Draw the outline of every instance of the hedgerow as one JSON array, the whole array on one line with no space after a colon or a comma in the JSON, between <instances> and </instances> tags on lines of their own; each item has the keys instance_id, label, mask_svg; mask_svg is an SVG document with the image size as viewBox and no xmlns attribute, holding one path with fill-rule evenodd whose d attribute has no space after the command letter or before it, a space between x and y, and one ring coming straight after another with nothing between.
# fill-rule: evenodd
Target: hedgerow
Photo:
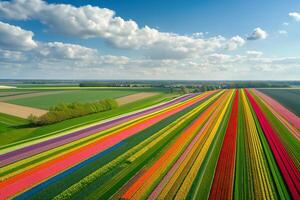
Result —
<instances>
[{"instance_id":1,"label":"hedgerow","mask_svg":"<svg viewBox=\"0 0 300 200\"><path fill-rule=\"evenodd\" d=\"M116 101L112 99L104 99L106 100L101 100L96 102L86 103L72 102L74 103L65 103L59 104L51 108L50 109L47 113L39 117L34 116L30 115L28 119L33 125L44 125L51 124L69 119L79 117L90 114L95 113L111 110L117 107L118 107L118 105Z\"/></svg>"}]
</instances>

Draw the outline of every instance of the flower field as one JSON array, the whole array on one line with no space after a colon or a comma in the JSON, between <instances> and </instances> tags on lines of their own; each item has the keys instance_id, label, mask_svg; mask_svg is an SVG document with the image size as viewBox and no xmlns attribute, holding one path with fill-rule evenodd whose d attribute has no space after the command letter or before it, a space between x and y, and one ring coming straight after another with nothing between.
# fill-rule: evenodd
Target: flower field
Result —
<instances>
[{"instance_id":1,"label":"flower field","mask_svg":"<svg viewBox=\"0 0 300 200\"><path fill-rule=\"evenodd\" d=\"M197 94L189 94L161 104L75 131L48 137L2 150L0 157L0 199L151 199L283 199L300 199L300 118L273 99L262 92L254 89L241 89L239 90L218 90Z\"/></svg>"}]
</instances>

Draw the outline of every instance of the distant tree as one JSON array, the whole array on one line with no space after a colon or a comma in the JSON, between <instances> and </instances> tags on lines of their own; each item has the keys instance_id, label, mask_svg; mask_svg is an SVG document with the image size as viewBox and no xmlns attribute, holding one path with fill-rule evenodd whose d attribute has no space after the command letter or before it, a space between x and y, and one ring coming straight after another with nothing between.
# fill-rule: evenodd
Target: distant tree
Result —
<instances>
[{"instance_id":1,"label":"distant tree","mask_svg":"<svg viewBox=\"0 0 300 200\"><path fill-rule=\"evenodd\" d=\"M87 103L81 103L75 102L67 104L63 103L52 107L47 113L39 117L38 117L31 115L27 119L32 123L30 124L38 125L42 125L51 124L62 121L64 120L82 116L93 113L101 112L113 109L117 107L119 107L118 106L117 102L113 99L104 99L106 100L101 100L97 102Z\"/></svg>"},{"instance_id":2,"label":"distant tree","mask_svg":"<svg viewBox=\"0 0 300 200\"><path fill-rule=\"evenodd\" d=\"M30 114L27 119L28 119L28 121L32 124L36 124L38 120L38 117L37 117L32 114Z\"/></svg>"},{"instance_id":3,"label":"distant tree","mask_svg":"<svg viewBox=\"0 0 300 200\"><path fill-rule=\"evenodd\" d=\"M189 90L184 86L181 87L181 92L182 94L186 94L189 93Z\"/></svg>"},{"instance_id":4,"label":"distant tree","mask_svg":"<svg viewBox=\"0 0 300 200\"><path fill-rule=\"evenodd\" d=\"M174 87L171 86L170 89L170 93L174 93Z\"/></svg>"}]
</instances>

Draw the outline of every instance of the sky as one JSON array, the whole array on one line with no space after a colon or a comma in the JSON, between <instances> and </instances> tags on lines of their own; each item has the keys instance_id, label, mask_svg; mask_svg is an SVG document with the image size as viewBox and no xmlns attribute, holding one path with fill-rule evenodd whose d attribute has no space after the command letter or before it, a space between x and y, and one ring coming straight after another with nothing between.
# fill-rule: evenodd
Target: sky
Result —
<instances>
[{"instance_id":1,"label":"sky","mask_svg":"<svg viewBox=\"0 0 300 200\"><path fill-rule=\"evenodd\" d=\"M20 0L0 1L0 79L123 79L206 80L300 80L300 0L232 0L228 1L210 0L83 0L66 1Z\"/></svg>"}]
</instances>

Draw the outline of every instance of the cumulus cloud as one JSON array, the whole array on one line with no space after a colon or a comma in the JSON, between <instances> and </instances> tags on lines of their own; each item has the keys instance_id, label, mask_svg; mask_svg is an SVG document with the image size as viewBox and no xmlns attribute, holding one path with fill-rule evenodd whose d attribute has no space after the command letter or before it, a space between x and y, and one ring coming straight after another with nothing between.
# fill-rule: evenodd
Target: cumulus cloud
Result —
<instances>
[{"instance_id":1,"label":"cumulus cloud","mask_svg":"<svg viewBox=\"0 0 300 200\"><path fill-rule=\"evenodd\" d=\"M33 33L16 26L0 23L0 54L1 70L0 77L11 76L20 73L23 78L56 78L63 70L65 78L145 78L156 78L160 79L168 77L174 79L198 79L251 78L251 73L256 77L266 77L269 73L280 78L285 72L289 78L296 77L297 73L286 73L291 69L299 73L300 63L298 57L290 58L270 58L264 57L262 52L256 51L248 51L243 55L227 55L225 50L234 50L244 45L246 40L263 39L267 38L267 32L258 27L247 39L237 36L227 39L222 36L205 38L205 34L199 33L190 36L186 36L165 32L146 26L141 28L134 20L125 20L117 16L114 11L108 9L90 6L77 7L64 4L52 4L39 0L14 0L10 1L0 1L0 16L11 19L20 20L37 20L46 25L51 30L62 34L85 38L93 38L98 37L103 39L116 47L137 50L144 56L137 58L129 58L125 56L103 55L97 50L79 45L59 42L41 42L33 40Z\"/></svg>"},{"instance_id":2,"label":"cumulus cloud","mask_svg":"<svg viewBox=\"0 0 300 200\"><path fill-rule=\"evenodd\" d=\"M239 36L235 36L233 37L228 41L227 46L228 50L234 50L238 48L239 47L243 46L245 44L245 40Z\"/></svg>"},{"instance_id":3,"label":"cumulus cloud","mask_svg":"<svg viewBox=\"0 0 300 200\"><path fill-rule=\"evenodd\" d=\"M95 67L97 68L101 68L109 66L123 66L127 64L130 60L128 57L124 56L107 55L103 55L96 49L90 48L75 44L71 44L59 42L50 42L46 43L39 43L39 47L32 51L30 56L35 60L42 63L42 64L49 65L49 63L54 63L62 67L64 65L70 68L70 69L78 67L83 68L91 68Z\"/></svg>"},{"instance_id":4,"label":"cumulus cloud","mask_svg":"<svg viewBox=\"0 0 300 200\"><path fill-rule=\"evenodd\" d=\"M32 17L33 15L34 14L40 11L45 4L43 1L37 0L14 0L10 1L1 1L0 4L0 16L12 19L20 20L24 20Z\"/></svg>"},{"instance_id":5,"label":"cumulus cloud","mask_svg":"<svg viewBox=\"0 0 300 200\"><path fill-rule=\"evenodd\" d=\"M147 56L152 59L183 59L191 57L195 57L221 49L226 45L226 40L223 36L212 37L205 40L201 39L196 39L186 36L172 35L168 33L161 33L165 36L160 37L160 39L152 45L148 46L144 48Z\"/></svg>"},{"instance_id":6,"label":"cumulus cloud","mask_svg":"<svg viewBox=\"0 0 300 200\"><path fill-rule=\"evenodd\" d=\"M17 26L11 25L6 23L0 22L0 59L7 61L11 60L20 61L24 61L25 58L30 57L32 59L39 60L45 58L49 59L62 60L71 60L75 61L80 60L93 60L101 58L101 56L97 49L94 49L75 44L71 44L59 42L48 42L46 43L33 40L33 32L25 30Z\"/></svg>"},{"instance_id":7,"label":"cumulus cloud","mask_svg":"<svg viewBox=\"0 0 300 200\"><path fill-rule=\"evenodd\" d=\"M78 60L89 59L93 59L98 56L98 50L89 48L74 44L70 44L59 42L50 42L48 43L41 43L38 50L39 54L43 56L48 58L63 59Z\"/></svg>"},{"instance_id":8,"label":"cumulus cloud","mask_svg":"<svg viewBox=\"0 0 300 200\"><path fill-rule=\"evenodd\" d=\"M151 28L147 26L143 27L139 27L135 21L131 20L124 20L123 18L116 16L115 12L109 9L87 5L87 6L76 7L72 5L62 4L50 4L41 0L13 0L9 2L0 2L0 16L11 19L22 20L29 20L27 19L37 20L46 25L53 31L66 35L76 36L82 38L92 38L99 37L104 39L109 43L118 48L124 48L136 50L142 50L146 52L147 56L155 59L182 58L187 58L199 54L208 53L226 47L231 50L243 45L244 41L238 36L232 38L228 41L222 37L215 37L204 39L200 33L190 37L167 32L161 32L155 28Z\"/></svg>"},{"instance_id":9,"label":"cumulus cloud","mask_svg":"<svg viewBox=\"0 0 300 200\"><path fill-rule=\"evenodd\" d=\"M253 40L266 39L268 35L266 31L258 27L259 28L255 28L251 34L251 36L250 34L247 38L247 40Z\"/></svg>"},{"instance_id":10,"label":"cumulus cloud","mask_svg":"<svg viewBox=\"0 0 300 200\"><path fill-rule=\"evenodd\" d=\"M300 13L296 12L290 12L289 15L291 17L295 20L299 22L300 20Z\"/></svg>"},{"instance_id":11,"label":"cumulus cloud","mask_svg":"<svg viewBox=\"0 0 300 200\"><path fill-rule=\"evenodd\" d=\"M0 48L10 50L29 50L34 48L38 46L37 45L36 43L33 39L33 34L31 31L27 31L20 28L21 27L11 25L0 21Z\"/></svg>"},{"instance_id":12,"label":"cumulus cloud","mask_svg":"<svg viewBox=\"0 0 300 200\"><path fill-rule=\"evenodd\" d=\"M4 50L0 49L0 60L3 62L22 62L26 60L27 59L23 52L17 51Z\"/></svg>"}]
</instances>

